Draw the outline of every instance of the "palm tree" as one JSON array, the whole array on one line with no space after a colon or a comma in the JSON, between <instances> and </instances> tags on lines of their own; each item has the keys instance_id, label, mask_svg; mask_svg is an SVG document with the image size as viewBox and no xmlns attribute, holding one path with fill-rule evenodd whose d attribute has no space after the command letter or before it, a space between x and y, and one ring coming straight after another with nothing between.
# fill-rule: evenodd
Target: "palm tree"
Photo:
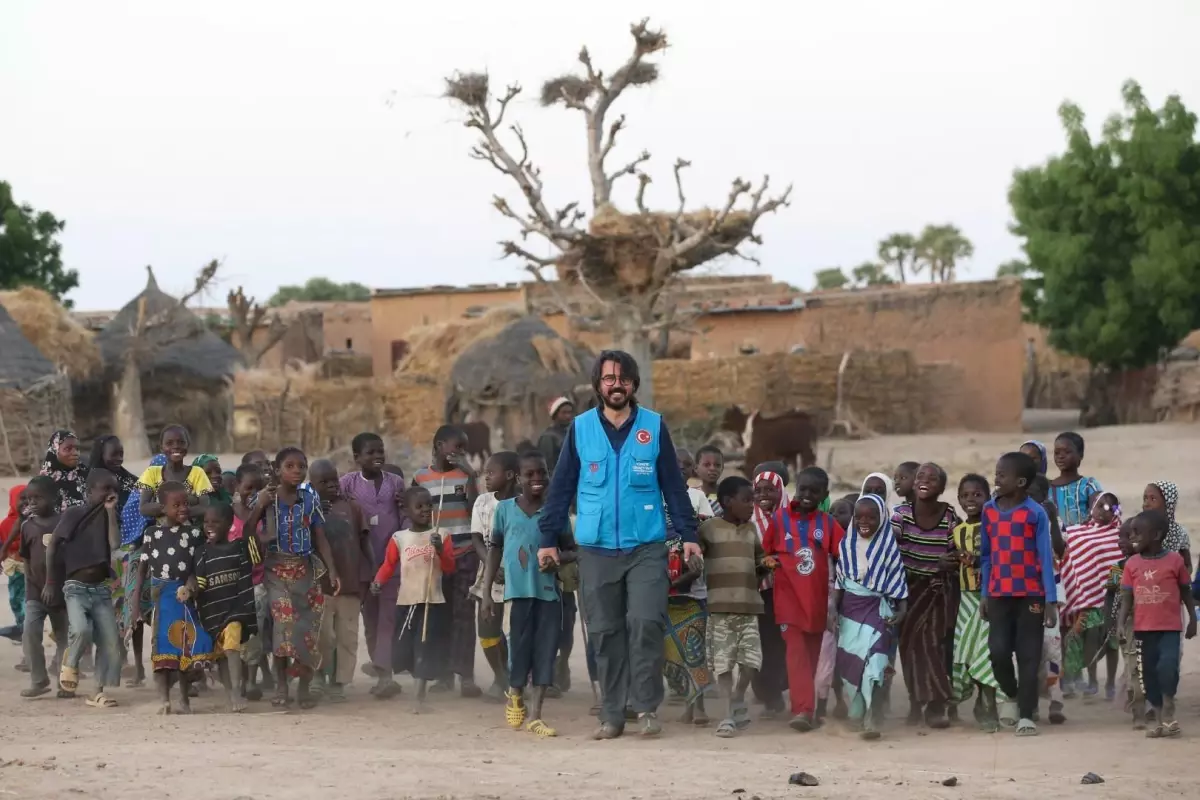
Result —
<instances>
[{"instance_id":1,"label":"palm tree","mask_svg":"<svg viewBox=\"0 0 1200 800\"><path fill-rule=\"evenodd\" d=\"M894 233L878 243L878 257L884 265L894 268L900 283L906 283L907 277L906 265L910 269L914 267L916 248L916 239L911 234L903 233Z\"/></svg>"},{"instance_id":2,"label":"palm tree","mask_svg":"<svg viewBox=\"0 0 1200 800\"><path fill-rule=\"evenodd\" d=\"M955 280L958 261L973 257L973 245L955 225L927 225L918 238L916 244L916 255L913 267L914 272L924 269L929 270L930 282L951 282Z\"/></svg>"}]
</instances>

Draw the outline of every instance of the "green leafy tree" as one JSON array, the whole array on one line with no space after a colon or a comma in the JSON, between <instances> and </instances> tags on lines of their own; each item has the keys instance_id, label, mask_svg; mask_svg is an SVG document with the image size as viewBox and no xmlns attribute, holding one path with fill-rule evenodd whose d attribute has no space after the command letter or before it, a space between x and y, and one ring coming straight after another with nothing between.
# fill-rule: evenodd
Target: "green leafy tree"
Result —
<instances>
[{"instance_id":1,"label":"green leafy tree","mask_svg":"<svg viewBox=\"0 0 1200 800\"><path fill-rule=\"evenodd\" d=\"M1048 329L1050 343L1058 349L1088 359L1094 370L1084 403L1086 420L1100 424L1117 421L1112 389L1117 371L1151 364L1200 323L1200 147L1196 140L1196 118L1174 94L1157 110L1151 108L1137 83L1130 81L1123 86L1124 113L1110 116L1097 140L1086 131L1083 110L1068 101L1059 108L1067 142L1066 151L1039 166L1016 171L1009 195L1015 221L1012 231L1024 240L1024 251L1041 284L1032 308L1034 320Z\"/></svg>"},{"instance_id":2,"label":"green leafy tree","mask_svg":"<svg viewBox=\"0 0 1200 800\"><path fill-rule=\"evenodd\" d=\"M1012 259L999 265L996 272L996 278L1000 279L1012 277L1021 279L1021 292L1023 315L1023 319L1028 322L1036 322L1035 315L1035 309L1040 300L1044 280L1042 276L1034 270L1027 261L1020 259Z\"/></svg>"},{"instance_id":3,"label":"green leafy tree","mask_svg":"<svg viewBox=\"0 0 1200 800\"><path fill-rule=\"evenodd\" d=\"M883 285L891 285L895 283L892 277L888 275L884 264L873 262L864 262L852 270L852 274L855 285L869 287Z\"/></svg>"},{"instance_id":4,"label":"green leafy tree","mask_svg":"<svg viewBox=\"0 0 1200 800\"><path fill-rule=\"evenodd\" d=\"M886 266L894 270L900 283L906 283L908 275L913 271L916 255L916 238L910 234L904 233L894 233L878 243L878 258Z\"/></svg>"},{"instance_id":5,"label":"green leafy tree","mask_svg":"<svg viewBox=\"0 0 1200 800\"><path fill-rule=\"evenodd\" d=\"M268 306L277 307L294 300L312 302L345 302L364 301L370 298L370 289L364 285L356 282L338 283L323 277L310 278L303 286L291 285L281 286L268 301Z\"/></svg>"},{"instance_id":6,"label":"green leafy tree","mask_svg":"<svg viewBox=\"0 0 1200 800\"><path fill-rule=\"evenodd\" d=\"M833 290L843 288L850 282L843 270L839 267L832 267L819 270L815 273L816 290Z\"/></svg>"},{"instance_id":7,"label":"green leafy tree","mask_svg":"<svg viewBox=\"0 0 1200 800\"><path fill-rule=\"evenodd\" d=\"M11 185L0 180L0 289L11 289L32 286L45 290L69 308L73 302L64 299L64 295L79 285L77 271L64 269L61 257L61 245L56 238L66 225L47 211L38 212L27 204L18 205L13 198Z\"/></svg>"},{"instance_id":8,"label":"green leafy tree","mask_svg":"<svg viewBox=\"0 0 1200 800\"><path fill-rule=\"evenodd\" d=\"M914 263L912 269L914 273L922 270L928 272L931 282L951 282L955 280L958 262L973 257L973 245L955 225L927 225L916 241Z\"/></svg>"}]
</instances>

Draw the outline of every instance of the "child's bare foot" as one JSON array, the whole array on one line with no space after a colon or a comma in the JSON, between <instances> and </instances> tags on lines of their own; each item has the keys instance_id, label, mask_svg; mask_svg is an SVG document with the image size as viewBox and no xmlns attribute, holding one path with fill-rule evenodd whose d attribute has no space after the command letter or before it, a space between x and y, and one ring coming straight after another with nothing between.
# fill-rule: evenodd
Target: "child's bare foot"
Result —
<instances>
[{"instance_id":1,"label":"child's bare foot","mask_svg":"<svg viewBox=\"0 0 1200 800\"><path fill-rule=\"evenodd\" d=\"M310 680L300 679L297 692L297 703L300 709L309 710L317 707L317 698L311 690Z\"/></svg>"},{"instance_id":2,"label":"child's bare foot","mask_svg":"<svg viewBox=\"0 0 1200 800\"><path fill-rule=\"evenodd\" d=\"M248 705L246 698L238 695L235 695L230 698L230 708L232 713L242 713L247 709Z\"/></svg>"},{"instance_id":3,"label":"child's bare foot","mask_svg":"<svg viewBox=\"0 0 1200 800\"><path fill-rule=\"evenodd\" d=\"M287 687L286 682L279 682L276 687L274 694L271 700L271 705L278 708L285 708L291 703Z\"/></svg>"},{"instance_id":4,"label":"child's bare foot","mask_svg":"<svg viewBox=\"0 0 1200 800\"><path fill-rule=\"evenodd\" d=\"M694 707L689 705L682 714L679 721L684 724L694 724L695 712Z\"/></svg>"},{"instance_id":5,"label":"child's bare foot","mask_svg":"<svg viewBox=\"0 0 1200 800\"><path fill-rule=\"evenodd\" d=\"M177 714L188 715L192 714L192 710L189 699L185 693L181 693L182 696L179 702L172 705L171 714Z\"/></svg>"},{"instance_id":6,"label":"child's bare foot","mask_svg":"<svg viewBox=\"0 0 1200 800\"><path fill-rule=\"evenodd\" d=\"M413 714L418 715L423 715L432 713L433 709L431 705L425 700L418 700L413 707Z\"/></svg>"},{"instance_id":7,"label":"child's bare foot","mask_svg":"<svg viewBox=\"0 0 1200 800\"><path fill-rule=\"evenodd\" d=\"M157 715L164 716L172 714L172 705L169 701L161 704L160 705L157 711Z\"/></svg>"},{"instance_id":8,"label":"child's bare foot","mask_svg":"<svg viewBox=\"0 0 1200 800\"><path fill-rule=\"evenodd\" d=\"M845 720L848 716L848 707L840 695L836 699L836 703L832 715L835 720Z\"/></svg>"},{"instance_id":9,"label":"child's bare foot","mask_svg":"<svg viewBox=\"0 0 1200 800\"><path fill-rule=\"evenodd\" d=\"M453 691L454 687L454 678L444 679L436 681L433 685L429 687L429 692L440 693L445 693Z\"/></svg>"}]
</instances>

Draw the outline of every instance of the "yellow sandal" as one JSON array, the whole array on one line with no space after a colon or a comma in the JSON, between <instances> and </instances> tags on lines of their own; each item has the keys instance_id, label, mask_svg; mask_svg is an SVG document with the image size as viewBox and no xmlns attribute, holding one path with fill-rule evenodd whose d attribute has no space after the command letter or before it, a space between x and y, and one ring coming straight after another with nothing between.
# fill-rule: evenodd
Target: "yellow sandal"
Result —
<instances>
[{"instance_id":1,"label":"yellow sandal","mask_svg":"<svg viewBox=\"0 0 1200 800\"><path fill-rule=\"evenodd\" d=\"M69 666L63 665L60 670L59 683L61 688L70 692L74 692L78 687L79 680L78 677L78 670Z\"/></svg>"},{"instance_id":2,"label":"yellow sandal","mask_svg":"<svg viewBox=\"0 0 1200 800\"><path fill-rule=\"evenodd\" d=\"M507 693L507 699L505 709L505 719L509 726L515 730L520 729L525 720L526 712L522 695L515 693L510 689Z\"/></svg>"},{"instance_id":3,"label":"yellow sandal","mask_svg":"<svg viewBox=\"0 0 1200 800\"><path fill-rule=\"evenodd\" d=\"M556 729L549 727L540 719L536 719L531 721L526 725L526 729L540 738L547 738L556 737L557 733Z\"/></svg>"}]
</instances>

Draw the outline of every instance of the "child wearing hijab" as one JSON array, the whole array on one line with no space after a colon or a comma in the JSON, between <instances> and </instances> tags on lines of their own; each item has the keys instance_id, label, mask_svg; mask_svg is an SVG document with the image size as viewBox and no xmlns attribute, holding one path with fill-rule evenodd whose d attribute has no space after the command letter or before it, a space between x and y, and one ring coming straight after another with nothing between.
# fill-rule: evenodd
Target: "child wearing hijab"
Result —
<instances>
[{"instance_id":1,"label":"child wearing hijab","mask_svg":"<svg viewBox=\"0 0 1200 800\"><path fill-rule=\"evenodd\" d=\"M48 477L55 482L58 498L55 510L60 513L73 506L82 505L86 502L88 466L80 463L79 441L73 431L63 429L55 431L48 443L39 474Z\"/></svg>"},{"instance_id":2,"label":"child wearing hijab","mask_svg":"<svg viewBox=\"0 0 1200 800\"><path fill-rule=\"evenodd\" d=\"M764 603L764 612L758 617L762 655L761 666L752 683L755 696L765 705L762 719L774 719L786 709L782 697L787 684L785 647L780 629L775 620L774 601L774 576L768 573L760 583L760 593ZM758 537L762 541L777 508L786 507L791 503L786 488L790 476L783 462L773 461L760 464L755 468L753 488L755 506L753 520ZM743 727L749 722L738 717L739 724Z\"/></svg>"},{"instance_id":3,"label":"child wearing hijab","mask_svg":"<svg viewBox=\"0 0 1200 800\"><path fill-rule=\"evenodd\" d=\"M1121 514L1118 499L1110 492L1103 492L1095 498L1088 521L1081 525L1066 528L1063 535L1066 542L1060 570L1065 598L1062 615L1067 632L1063 641L1065 673L1070 676L1088 673L1088 684L1079 688L1086 697L1098 694L1097 662L1103 650L1107 660L1106 696L1110 701L1114 698L1118 651L1109 644L1104 606L1106 583L1113 569L1123 558L1120 545Z\"/></svg>"},{"instance_id":4,"label":"child wearing hijab","mask_svg":"<svg viewBox=\"0 0 1200 800\"><path fill-rule=\"evenodd\" d=\"M1019 452L1024 453L1034 460L1037 470L1037 475L1045 475L1048 468L1048 455L1046 446L1042 442L1035 440L1028 440L1019 446Z\"/></svg>"},{"instance_id":5,"label":"child wearing hijab","mask_svg":"<svg viewBox=\"0 0 1200 800\"><path fill-rule=\"evenodd\" d=\"M836 549L837 558L835 602L840 614L836 671L849 706L849 718L861 725L861 736L867 740L879 738L886 676L888 671L893 632L906 613L908 594L904 568L896 539L891 530L891 511L883 500L874 494L866 493L855 504L854 521Z\"/></svg>"},{"instance_id":6,"label":"child wearing hijab","mask_svg":"<svg viewBox=\"0 0 1200 800\"><path fill-rule=\"evenodd\" d=\"M893 480L882 472L872 472L864 479L860 491L860 496L874 495L882 500L885 507L890 511L894 507L896 495Z\"/></svg>"}]
</instances>

